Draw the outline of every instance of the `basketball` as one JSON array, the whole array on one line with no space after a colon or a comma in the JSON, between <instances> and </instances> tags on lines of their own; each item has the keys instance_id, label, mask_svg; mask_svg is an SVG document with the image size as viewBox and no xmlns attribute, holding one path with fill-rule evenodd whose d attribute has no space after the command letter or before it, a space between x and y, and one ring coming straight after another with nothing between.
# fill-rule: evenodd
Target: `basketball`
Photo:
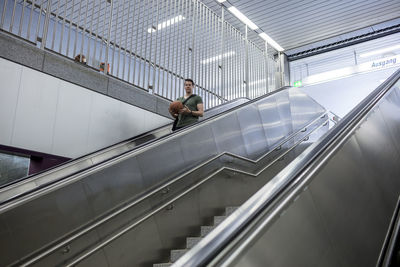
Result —
<instances>
[{"instance_id":1,"label":"basketball","mask_svg":"<svg viewBox=\"0 0 400 267\"><path fill-rule=\"evenodd\" d=\"M183 109L183 105L182 102L178 101L173 101L170 105L170 107L169 107L172 113L177 114L178 114L179 110Z\"/></svg>"}]
</instances>

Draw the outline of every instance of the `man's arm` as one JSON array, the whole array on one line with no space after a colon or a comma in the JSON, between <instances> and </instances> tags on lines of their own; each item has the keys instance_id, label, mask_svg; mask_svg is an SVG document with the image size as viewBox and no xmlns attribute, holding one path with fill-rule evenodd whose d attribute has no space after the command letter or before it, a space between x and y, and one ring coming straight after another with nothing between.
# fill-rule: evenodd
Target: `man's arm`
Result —
<instances>
[{"instance_id":1,"label":"man's arm","mask_svg":"<svg viewBox=\"0 0 400 267\"><path fill-rule=\"evenodd\" d=\"M192 116L201 117L203 117L204 113L204 108L203 103L199 103L198 105L197 103L197 109L199 110L195 111L191 111Z\"/></svg>"},{"instance_id":2,"label":"man's arm","mask_svg":"<svg viewBox=\"0 0 400 267\"><path fill-rule=\"evenodd\" d=\"M203 103L199 103L198 105L197 103L197 111L192 111L185 105L183 109L181 109L179 113L186 114L184 115L189 115L197 117L202 117L204 114L204 110Z\"/></svg>"}]
</instances>

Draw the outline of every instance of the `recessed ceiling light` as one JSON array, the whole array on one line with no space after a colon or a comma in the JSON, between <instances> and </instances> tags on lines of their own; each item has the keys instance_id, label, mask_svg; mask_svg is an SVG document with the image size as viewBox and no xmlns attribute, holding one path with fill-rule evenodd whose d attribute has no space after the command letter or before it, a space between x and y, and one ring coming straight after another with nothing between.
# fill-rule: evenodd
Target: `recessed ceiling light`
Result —
<instances>
[{"instance_id":1,"label":"recessed ceiling light","mask_svg":"<svg viewBox=\"0 0 400 267\"><path fill-rule=\"evenodd\" d=\"M251 29L254 30L258 29L258 26L256 25L249 19L236 8L233 6L231 7L229 7L228 10L244 23Z\"/></svg>"},{"instance_id":2,"label":"recessed ceiling light","mask_svg":"<svg viewBox=\"0 0 400 267\"><path fill-rule=\"evenodd\" d=\"M280 52L284 51L284 49L270 37L265 33L263 32L258 35L273 47Z\"/></svg>"}]
</instances>

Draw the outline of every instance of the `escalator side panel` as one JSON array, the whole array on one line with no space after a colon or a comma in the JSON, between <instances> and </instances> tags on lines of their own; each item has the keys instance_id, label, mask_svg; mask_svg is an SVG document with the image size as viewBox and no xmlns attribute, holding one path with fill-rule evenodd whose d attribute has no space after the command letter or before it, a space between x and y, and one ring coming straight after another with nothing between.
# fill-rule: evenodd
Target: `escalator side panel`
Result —
<instances>
[{"instance_id":1,"label":"escalator side panel","mask_svg":"<svg viewBox=\"0 0 400 267\"><path fill-rule=\"evenodd\" d=\"M128 199L140 195L145 189L145 183L142 175L139 169L139 165L136 157L132 157L127 160L118 163L93 174L82 180L87 197L94 215L97 217L101 215L106 211L108 211L114 208Z\"/></svg>"},{"instance_id":2,"label":"escalator side panel","mask_svg":"<svg viewBox=\"0 0 400 267\"><path fill-rule=\"evenodd\" d=\"M47 243L53 241L55 237L60 236L73 230L81 225L83 221L90 221L93 217L93 212L88 201L84 186L81 182L77 182L58 191L54 191L41 198L29 202L22 206L2 214L2 218L6 223L8 228L11 233L11 239L2 239L1 244L12 244L1 253L8 254L15 254L9 251L15 246L11 245L17 243L18 258L22 258L22 256L26 255ZM26 242L21 242L21 240L26 240Z\"/></svg>"},{"instance_id":3,"label":"escalator side panel","mask_svg":"<svg viewBox=\"0 0 400 267\"><path fill-rule=\"evenodd\" d=\"M325 111L320 105L316 105L315 101L311 98L306 95L299 90L289 90L288 93L290 101L290 105L292 122L293 128L297 129L303 125L312 118L316 114L321 113L321 114Z\"/></svg>"},{"instance_id":4,"label":"escalator side panel","mask_svg":"<svg viewBox=\"0 0 400 267\"><path fill-rule=\"evenodd\" d=\"M12 240L2 240L3 245L15 241L22 244L17 250L19 259L46 246L51 242L59 239L85 225L94 221L114 208L120 207L138 195L185 172L193 168L193 166L210 158L216 153L216 148L219 153L227 151L248 157L240 126L238 112L247 113L248 105L227 114L177 133L157 142L143 147L138 151L125 154L119 158L111 160L90 171L90 175L79 173L77 180L69 179L65 184L55 185L51 188L46 188L43 194L1 211L0 220L6 221L12 234ZM272 124L266 124L258 126L265 131L267 135L275 131L279 137L284 131L279 130L280 117L275 99L273 99L273 119ZM158 192L139 206L139 214L145 209L152 209L166 197ZM176 189L171 187L171 191L178 190L193 182L196 177L185 177ZM106 225L98 234L102 236L108 234L112 227ZM18 260L14 258L12 262L0 260L0 265L7 265ZM122 220L114 225L118 227L123 224ZM315 113L312 117L313 121L320 113ZM299 109L308 107L298 106L299 113L303 114ZM33 240L25 243L24 240ZM275 98L271 95L266 97ZM189 147L194 148L192 152Z\"/></svg>"},{"instance_id":5,"label":"escalator side panel","mask_svg":"<svg viewBox=\"0 0 400 267\"><path fill-rule=\"evenodd\" d=\"M315 207L309 191L307 191L293 203L270 229L267 233L260 237L243 258L232 264L232 266L243 267L257 266L261 267L268 266L285 266L308 267L312 266L335 267L344 266L336 259L338 258L334 248L329 241L330 237L318 212ZM329 264L322 264L325 258L330 258Z\"/></svg>"},{"instance_id":6,"label":"escalator side panel","mask_svg":"<svg viewBox=\"0 0 400 267\"><path fill-rule=\"evenodd\" d=\"M290 107L290 102L289 95L287 91L283 91L280 93L275 95L277 106L281 119L282 127L284 130L285 136L293 132L294 129L292 123L292 119Z\"/></svg>"},{"instance_id":7,"label":"escalator side panel","mask_svg":"<svg viewBox=\"0 0 400 267\"><path fill-rule=\"evenodd\" d=\"M248 156L245 147L244 141L241 134L240 129L239 121L237 116L237 112L247 112L247 106L246 109L240 110L233 113L227 115L221 120L217 123L212 123L212 129L215 140L218 148L218 152L221 153L229 151L238 155L246 157Z\"/></svg>"},{"instance_id":8,"label":"escalator side panel","mask_svg":"<svg viewBox=\"0 0 400 267\"><path fill-rule=\"evenodd\" d=\"M397 119L387 119L388 110L384 106L393 101L398 101L396 94L387 94L391 101L381 101L367 116L353 133L340 147L313 175L308 186L298 191L298 195L291 198L295 202L288 202L286 210L272 220L272 225L265 227L245 250L241 251L230 266L263 266L268 263L274 266L375 266L381 249L400 190L400 157L395 145L400 139L393 137L393 130L399 126ZM395 102L397 107L400 102ZM259 223L264 219L260 218Z\"/></svg>"},{"instance_id":9,"label":"escalator side panel","mask_svg":"<svg viewBox=\"0 0 400 267\"><path fill-rule=\"evenodd\" d=\"M278 110L276 101L275 96L262 100L258 105L258 107L263 127L267 140L267 144L270 146L285 137L285 133L282 130L281 122L281 118ZM277 93L282 95L282 92Z\"/></svg>"},{"instance_id":10,"label":"escalator side panel","mask_svg":"<svg viewBox=\"0 0 400 267\"><path fill-rule=\"evenodd\" d=\"M212 130L210 125L203 125L205 126L182 136L179 140L180 145L182 150L182 154L185 162L188 167L196 166L205 159L217 155L218 153L217 147Z\"/></svg>"},{"instance_id":11,"label":"escalator side panel","mask_svg":"<svg viewBox=\"0 0 400 267\"><path fill-rule=\"evenodd\" d=\"M237 112L238 117L243 139L245 146L246 151L250 158L254 159L258 155L259 155L267 150L268 146L263 128L260 127L261 123L261 119L260 114L255 104L248 106L247 112Z\"/></svg>"}]
</instances>

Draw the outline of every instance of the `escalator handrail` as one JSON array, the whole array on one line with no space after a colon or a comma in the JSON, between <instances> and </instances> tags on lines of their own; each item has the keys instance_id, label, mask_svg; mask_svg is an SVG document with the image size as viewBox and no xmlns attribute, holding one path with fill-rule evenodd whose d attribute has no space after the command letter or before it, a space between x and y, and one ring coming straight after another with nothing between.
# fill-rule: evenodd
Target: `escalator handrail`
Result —
<instances>
[{"instance_id":1,"label":"escalator handrail","mask_svg":"<svg viewBox=\"0 0 400 267\"><path fill-rule=\"evenodd\" d=\"M217 253L221 250L265 208L276 198L278 194L284 190L303 190L307 184L306 180L310 178L309 170L314 170L320 168L325 161L346 141L349 136L358 126L363 119L376 105L393 87L400 78L400 69L399 69L371 93L343 118L339 122L337 125L322 138L303 152L301 156L278 174L267 184L263 187L228 218L216 227L217 228L203 239L194 247L181 257L173 266L203 266L215 257ZM274 214L267 219L272 220ZM323 157L323 151L328 156Z\"/></svg>"},{"instance_id":2,"label":"escalator handrail","mask_svg":"<svg viewBox=\"0 0 400 267\"><path fill-rule=\"evenodd\" d=\"M155 129L126 140L117 143L80 157L68 161L61 165L56 166L35 174L14 181L1 186L0 187L0 194L15 189L33 181L39 177L51 175L55 172L60 171L72 165L85 160L89 160L93 158L98 154L102 152L105 153L112 150L134 141L158 132L163 131L161 130L171 128L172 122ZM42 188L50 185L68 177L96 166L106 161L117 157L121 155L151 144L162 138L169 136L174 133L169 133L153 140L148 141L136 146L132 149L125 151L121 154L112 156L106 160L86 166L60 177L58 177L44 184L33 187L27 187L26 191L19 190L18 194L10 194L13 196L3 199L0 198L0 205L2 205L17 198L31 193ZM207 121L223 113L228 112L251 101L247 98L241 97L227 102L207 110L206 113L224 105L228 105L240 100L244 99L249 101L228 109L218 114L216 114L205 119L196 124L202 123L203 121Z\"/></svg>"},{"instance_id":3,"label":"escalator handrail","mask_svg":"<svg viewBox=\"0 0 400 267\"><path fill-rule=\"evenodd\" d=\"M327 118L323 123L292 146L289 150L279 157L286 155L289 151L295 147L314 131L325 125L329 120L327 112L318 116L313 120L275 145L268 151L255 160L244 157L228 152L223 152L215 156L200 164L194 168L163 184L137 199L135 199L129 203L125 203L122 208L89 225L65 239L26 261L23 265L29 265L34 263L46 256L72 242L81 236L86 234L90 231L112 219L134 206L147 199L153 195L159 192L163 189L180 180L214 160L224 156L228 155L234 158L257 164L256 163L273 152L281 148L281 146L312 125L322 119ZM209 179L213 178L218 173L222 171L227 170L253 177L256 177L274 162L272 162L255 173L224 166L201 180L191 187L187 189L176 197L151 212L139 220L140 223L148 218L179 198L188 193ZM95 245L95 246L73 260L73 262L68 263L67 266L73 266L122 235L137 225L138 223L134 222L118 232L107 238L103 238L100 243Z\"/></svg>"}]
</instances>

